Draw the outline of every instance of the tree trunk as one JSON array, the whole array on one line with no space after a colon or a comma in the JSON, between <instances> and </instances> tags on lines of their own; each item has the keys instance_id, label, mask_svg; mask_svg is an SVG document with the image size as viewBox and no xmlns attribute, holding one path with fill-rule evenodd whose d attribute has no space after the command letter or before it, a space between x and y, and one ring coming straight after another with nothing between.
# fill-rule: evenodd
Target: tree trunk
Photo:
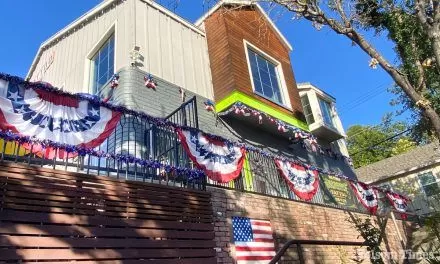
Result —
<instances>
[{"instance_id":1,"label":"tree trunk","mask_svg":"<svg viewBox=\"0 0 440 264\"><path fill-rule=\"evenodd\" d=\"M410 83L406 76L403 75L397 70L388 63L385 58L374 49L363 37L354 30L347 34L347 36L360 46L365 52L373 58L377 59L382 68L391 76L396 83L401 88L414 104L418 106L425 115L430 121L433 127L438 140L440 140L440 116L424 97L416 91L416 90ZM425 101L428 102L426 105Z\"/></svg>"}]
</instances>

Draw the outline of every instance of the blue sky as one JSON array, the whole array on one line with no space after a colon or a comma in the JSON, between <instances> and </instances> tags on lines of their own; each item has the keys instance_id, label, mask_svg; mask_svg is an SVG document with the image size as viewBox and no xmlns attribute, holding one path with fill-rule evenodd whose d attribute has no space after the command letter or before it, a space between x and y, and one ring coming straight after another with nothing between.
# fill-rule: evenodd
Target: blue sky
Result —
<instances>
[{"instance_id":1,"label":"blue sky","mask_svg":"<svg viewBox=\"0 0 440 264\"><path fill-rule=\"evenodd\" d=\"M280 17L276 14L272 14L280 30L294 47L291 57L294 72L297 82L311 82L335 97L339 114L345 127L356 124L376 124L380 122L383 115L397 109L390 106L389 102L394 96L385 90L394 83L382 69L373 70L368 67L369 57L357 47L352 45L344 36L339 36L328 29L324 28L320 31L315 30L308 21L292 20L288 13ZM40 44L49 37L100 2L102 0L0 0L2 35L0 46L0 71L18 76L25 77ZM175 12L193 23L209 7L203 4L203 0L180 0ZM385 36L376 37L367 36L390 61L394 62L396 58L392 49L392 44L387 41ZM176 0L163 0L158 2L174 10L171 4Z\"/></svg>"}]
</instances>

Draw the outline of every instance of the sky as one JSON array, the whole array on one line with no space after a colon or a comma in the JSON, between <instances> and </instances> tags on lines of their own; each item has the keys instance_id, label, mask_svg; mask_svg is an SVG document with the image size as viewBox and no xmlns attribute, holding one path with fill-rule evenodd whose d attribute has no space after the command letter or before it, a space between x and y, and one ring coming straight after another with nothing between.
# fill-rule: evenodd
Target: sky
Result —
<instances>
[{"instance_id":1,"label":"sky","mask_svg":"<svg viewBox=\"0 0 440 264\"><path fill-rule=\"evenodd\" d=\"M370 58L356 46L352 46L350 41L344 36L338 35L325 27L319 31L312 27L308 21L292 19L293 15L286 13L281 14L277 11L270 14L276 24L293 47L291 54L291 60L293 69L297 82L310 82L335 97L337 110L346 129L352 125L358 124L365 125L375 125L380 123L385 113L396 111L397 107L392 107L389 103L395 96L385 90L393 84L392 79L381 69L372 70L368 65ZM0 41L0 72L25 77L41 43L74 20L101 2L100 0L0 0L2 34ZM172 10L182 17L191 22L196 20L213 4L207 4L202 0L158 0L158 2ZM377 36L369 34L365 35L383 54L391 62L396 62L396 57L393 51L393 45L387 39L385 35ZM408 118L408 114L396 118L401 119Z\"/></svg>"}]
</instances>

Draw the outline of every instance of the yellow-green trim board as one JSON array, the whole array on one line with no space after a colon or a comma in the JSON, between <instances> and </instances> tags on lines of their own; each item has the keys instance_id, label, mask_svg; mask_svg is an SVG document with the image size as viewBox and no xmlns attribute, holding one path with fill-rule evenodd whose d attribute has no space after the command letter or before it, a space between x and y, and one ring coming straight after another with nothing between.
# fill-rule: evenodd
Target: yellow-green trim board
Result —
<instances>
[{"instance_id":1,"label":"yellow-green trim board","mask_svg":"<svg viewBox=\"0 0 440 264\"><path fill-rule=\"evenodd\" d=\"M273 117L283 121L286 123L294 126L309 132L310 131L308 125L304 122L286 114L257 99L243 93L239 91L235 90L215 105L217 112L221 112L237 102L240 102L248 106L263 112Z\"/></svg>"}]
</instances>

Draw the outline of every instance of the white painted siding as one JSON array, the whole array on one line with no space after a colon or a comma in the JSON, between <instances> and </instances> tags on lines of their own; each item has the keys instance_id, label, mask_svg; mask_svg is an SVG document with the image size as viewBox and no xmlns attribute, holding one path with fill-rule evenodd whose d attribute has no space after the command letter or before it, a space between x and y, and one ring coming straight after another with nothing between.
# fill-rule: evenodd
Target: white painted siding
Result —
<instances>
[{"instance_id":1,"label":"white painted siding","mask_svg":"<svg viewBox=\"0 0 440 264\"><path fill-rule=\"evenodd\" d=\"M389 182L392 186L393 190L409 196L412 200L412 209L416 209L419 210L415 213L422 214L427 214L431 212L440 210L440 206L438 203L438 197L426 197L419 180L418 174L419 175L430 172L436 177L438 182L440 182L440 165L436 164L438 165L432 167L428 167L422 170L402 176Z\"/></svg>"},{"instance_id":2,"label":"white painted siding","mask_svg":"<svg viewBox=\"0 0 440 264\"><path fill-rule=\"evenodd\" d=\"M44 46L40 59L36 61L36 66L29 74L30 81L36 81L41 80L52 84L57 87L64 85L64 90L72 92L89 92L88 59L100 44L108 31L114 26L115 38L115 67L116 71L130 64L129 53L135 45L140 47L140 53L144 57L139 68L188 90L208 98L213 98L213 94L206 39L203 32L199 30L194 26L154 3L148 0L126 0L116 5L117 1L104 11L100 11L86 23L64 35L57 43L49 43ZM49 58L53 52L55 56L53 62L47 69L43 71ZM45 73L38 76L39 72Z\"/></svg>"},{"instance_id":3,"label":"white painted siding","mask_svg":"<svg viewBox=\"0 0 440 264\"><path fill-rule=\"evenodd\" d=\"M136 2L136 43L140 48L140 52L144 59L140 68L145 71L158 76L172 83L198 94L208 98L213 98L211 75L207 53L207 43L204 35L183 23L175 19L173 15L166 13L152 5L148 1L140 0Z\"/></svg>"},{"instance_id":4,"label":"white painted siding","mask_svg":"<svg viewBox=\"0 0 440 264\"><path fill-rule=\"evenodd\" d=\"M48 82L57 87L64 85L64 90L72 92L88 92L88 77L86 73L87 67L86 61L91 52L101 40L105 33L114 25L116 25L115 31L117 32L115 40L115 69L119 69L128 63L128 52L123 52L123 49L129 47L130 37L130 33L124 28L130 28L128 19L129 15L128 12L129 0L118 5L114 4L110 9L99 12L89 21L78 28L72 29L59 40L55 43L49 43L43 50L40 58L36 65L35 69L29 75L31 81L36 81L40 80ZM48 58L53 52L55 55L54 60L50 67L45 71L43 75L38 75Z\"/></svg>"}]
</instances>

